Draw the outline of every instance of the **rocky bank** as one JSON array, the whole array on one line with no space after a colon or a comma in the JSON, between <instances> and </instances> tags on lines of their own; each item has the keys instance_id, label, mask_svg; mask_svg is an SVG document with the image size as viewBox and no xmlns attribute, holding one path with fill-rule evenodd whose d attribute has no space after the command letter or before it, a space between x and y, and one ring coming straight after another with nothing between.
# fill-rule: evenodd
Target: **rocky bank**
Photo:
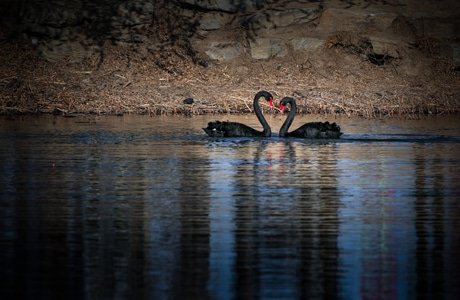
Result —
<instances>
[{"instance_id":1,"label":"rocky bank","mask_svg":"<svg viewBox=\"0 0 460 300\"><path fill-rule=\"evenodd\" d=\"M398 0L321 0L287 1L252 0L102 1L77 0L72 2L59 0L17 2L10 0L0 10L3 16L1 58L0 111L4 114L51 112L59 114L92 113L122 114L127 113L182 113L187 114L249 112L252 97L260 88L270 91L277 97L294 96L298 101L302 113L335 113L373 117L401 115L416 117L423 114L458 113L460 105L460 2L453 0L436 1ZM183 103L184 98L194 98L193 103Z\"/></svg>"}]
</instances>

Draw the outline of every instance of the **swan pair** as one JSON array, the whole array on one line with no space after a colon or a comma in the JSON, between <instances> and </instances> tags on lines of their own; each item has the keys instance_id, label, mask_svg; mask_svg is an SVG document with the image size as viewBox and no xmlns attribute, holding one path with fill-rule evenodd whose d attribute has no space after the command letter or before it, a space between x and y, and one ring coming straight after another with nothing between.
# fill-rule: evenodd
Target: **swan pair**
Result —
<instances>
[{"instance_id":1,"label":"swan pair","mask_svg":"<svg viewBox=\"0 0 460 300\"><path fill-rule=\"evenodd\" d=\"M254 111L259 121L263 127L263 131L256 130L251 127L241 123L233 122L220 122L222 121L209 122L207 127L202 129L210 136L215 137L271 137L271 129L268 123L262 113L259 104L259 99L263 96L271 108L273 105L273 97L268 91L260 91L255 96L253 102ZM314 122L306 123L297 129L291 132L287 132L292 123L296 114L297 106L295 100L290 97L284 97L280 102L280 112L283 113L286 106L290 104L291 108L287 118L281 127L279 133L279 137L291 137L317 139L319 138L338 139L342 134L340 128L336 123L322 122Z\"/></svg>"}]
</instances>

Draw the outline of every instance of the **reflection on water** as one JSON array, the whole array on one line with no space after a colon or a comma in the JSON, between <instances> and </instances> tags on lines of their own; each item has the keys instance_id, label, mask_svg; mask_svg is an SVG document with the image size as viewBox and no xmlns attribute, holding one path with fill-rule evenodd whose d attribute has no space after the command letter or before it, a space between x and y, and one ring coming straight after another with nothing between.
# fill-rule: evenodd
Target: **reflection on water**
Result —
<instances>
[{"instance_id":1,"label":"reflection on water","mask_svg":"<svg viewBox=\"0 0 460 300\"><path fill-rule=\"evenodd\" d=\"M0 205L0 293L10 298L85 298L110 299L119 298L174 299L315 299L319 298L454 299L460 292L460 219L460 171L458 118L406 122L392 121L339 120L345 135L340 141L307 141L277 137L220 139L206 137L201 128L209 119L201 117L188 118L108 117L87 122L82 119L27 118L22 121L0 120L0 179L3 186ZM276 133L282 120L271 119L272 128ZM241 117L239 121L252 125L253 119Z\"/></svg>"}]
</instances>

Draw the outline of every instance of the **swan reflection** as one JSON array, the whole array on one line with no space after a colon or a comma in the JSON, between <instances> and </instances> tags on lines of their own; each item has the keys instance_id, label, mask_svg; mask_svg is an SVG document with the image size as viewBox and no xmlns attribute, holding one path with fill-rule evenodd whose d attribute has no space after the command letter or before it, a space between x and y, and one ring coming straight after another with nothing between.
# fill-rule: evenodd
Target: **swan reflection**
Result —
<instances>
[{"instance_id":1,"label":"swan reflection","mask_svg":"<svg viewBox=\"0 0 460 300\"><path fill-rule=\"evenodd\" d=\"M427 124L395 120L378 121L340 119L348 136L333 140L315 140L275 137L208 138L200 128L209 117L184 118L166 117L102 118L100 123L77 123L68 118L54 120L42 116L22 122L0 120L0 168L4 185L0 213L2 297L10 299L54 297L58 298L215 299L237 299L372 298L378 295L384 298L453 298L460 293L460 282L455 262L459 255L458 234L460 160L458 156L459 132L457 118L447 122L445 116ZM368 140L366 134L382 135L385 139ZM275 127L283 119L269 120Z\"/></svg>"}]
</instances>

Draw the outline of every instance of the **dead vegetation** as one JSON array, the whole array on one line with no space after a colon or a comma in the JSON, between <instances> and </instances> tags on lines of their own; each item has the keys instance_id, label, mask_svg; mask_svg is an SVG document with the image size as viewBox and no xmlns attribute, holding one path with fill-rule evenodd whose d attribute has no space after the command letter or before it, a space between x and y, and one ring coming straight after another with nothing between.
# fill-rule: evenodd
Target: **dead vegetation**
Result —
<instances>
[{"instance_id":1,"label":"dead vegetation","mask_svg":"<svg viewBox=\"0 0 460 300\"><path fill-rule=\"evenodd\" d=\"M331 37L321 51L314 53L301 52L291 53L287 57L258 61L245 57L228 62L208 61L201 57L199 48L191 56L187 45L177 47L170 51L175 45L167 45L162 49L157 49L147 44L115 44L108 42L102 45L103 52L79 63L67 61L56 63L46 62L37 57L32 46L21 41L4 41L0 48L0 113L4 115L50 113L62 115L89 114L146 114L150 115L169 114L215 114L244 113L252 111L252 98L256 92L263 89L271 92L277 101L286 96L293 96L297 100L300 113L327 114L341 114L368 118L399 117L416 118L428 114L451 114L460 112L460 89L459 72L442 59L424 51L432 52L436 45L433 41L421 40L413 50L404 54L401 59L395 59L381 65L373 64L369 59L369 49L365 40L341 34ZM185 104L183 100L189 97L195 98L193 104Z\"/></svg>"}]
</instances>

